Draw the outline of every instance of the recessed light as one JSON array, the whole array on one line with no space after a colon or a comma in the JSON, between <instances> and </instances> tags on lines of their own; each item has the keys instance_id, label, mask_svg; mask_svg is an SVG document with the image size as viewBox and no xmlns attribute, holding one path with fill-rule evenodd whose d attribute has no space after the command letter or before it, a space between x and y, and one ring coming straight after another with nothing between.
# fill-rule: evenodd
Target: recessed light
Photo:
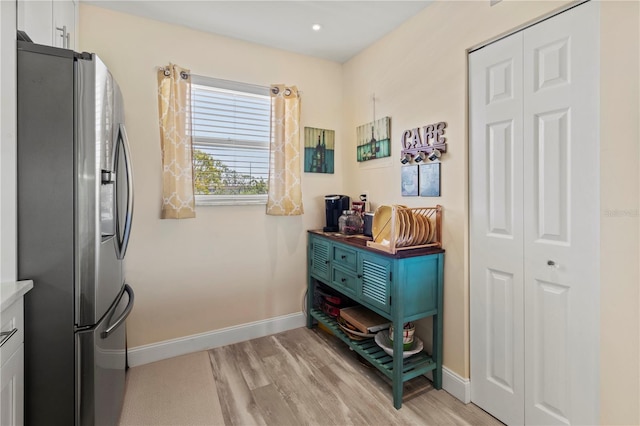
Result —
<instances>
[{"instance_id":1,"label":"recessed light","mask_svg":"<svg viewBox=\"0 0 640 426\"><path fill-rule=\"evenodd\" d=\"M312 27L313 30L315 31L319 31L323 28L322 27L320 24L313 24Z\"/></svg>"}]
</instances>

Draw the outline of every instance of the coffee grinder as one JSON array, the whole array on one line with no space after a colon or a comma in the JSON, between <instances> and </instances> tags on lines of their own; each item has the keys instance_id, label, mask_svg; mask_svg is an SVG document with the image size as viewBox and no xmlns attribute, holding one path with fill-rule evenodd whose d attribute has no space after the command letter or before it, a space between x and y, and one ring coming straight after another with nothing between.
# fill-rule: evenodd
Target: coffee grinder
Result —
<instances>
[{"instance_id":1,"label":"coffee grinder","mask_svg":"<svg viewBox=\"0 0 640 426\"><path fill-rule=\"evenodd\" d=\"M349 210L350 206L350 200L349 196L343 195L325 195L326 226L323 229L324 232L338 232L338 220L344 210Z\"/></svg>"}]
</instances>

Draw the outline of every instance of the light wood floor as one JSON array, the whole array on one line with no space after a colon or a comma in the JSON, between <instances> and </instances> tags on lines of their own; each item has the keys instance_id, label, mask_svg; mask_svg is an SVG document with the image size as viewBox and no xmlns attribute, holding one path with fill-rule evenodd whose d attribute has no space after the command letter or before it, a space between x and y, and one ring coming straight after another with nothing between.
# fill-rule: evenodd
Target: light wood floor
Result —
<instances>
[{"instance_id":1,"label":"light wood floor","mask_svg":"<svg viewBox=\"0 0 640 426\"><path fill-rule=\"evenodd\" d=\"M403 405L399 411L393 407L390 381L375 369L360 362L356 354L336 338L316 329L299 328L274 335L133 368L128 371L127 387L121 425L389 425L499 425L503 424L472 404L465 405L443 390L435 390L427 379L422 376L405 383Z\"/></svg>"}]
</instances>

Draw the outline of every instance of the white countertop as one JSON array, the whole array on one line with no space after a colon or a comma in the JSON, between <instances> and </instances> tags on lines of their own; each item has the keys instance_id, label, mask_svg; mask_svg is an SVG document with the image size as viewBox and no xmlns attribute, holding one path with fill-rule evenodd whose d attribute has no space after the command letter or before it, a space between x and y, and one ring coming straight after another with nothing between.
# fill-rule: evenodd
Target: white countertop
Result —
<instances>
[{"instance_id":1,"label":"white countertop","mask_svg":"<svg viewBox=\"0 0 640 426\"><path fill-rule=\"evenodd\" d=\"M30 290L33 288L33 280L24 280L22 281L12 282L8 282L0 283L0 312L3 311L17 300L22 297Z\"/></svg>"}]
</instances>

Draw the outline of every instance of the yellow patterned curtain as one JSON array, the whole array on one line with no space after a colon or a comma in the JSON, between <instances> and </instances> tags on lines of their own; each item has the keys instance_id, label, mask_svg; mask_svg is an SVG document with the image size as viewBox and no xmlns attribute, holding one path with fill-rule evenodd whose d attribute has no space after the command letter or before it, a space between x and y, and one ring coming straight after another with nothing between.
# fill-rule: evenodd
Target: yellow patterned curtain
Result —
<instances>
[{"instance_id":1,"label":"yellow patterned curtain","mask_svg":"<svg viewBox=\"0 0 640 426\"><path fill-rule=\"evenodd\" d=\"M300 128L299 118L300 114L300 98L296 86L289 87L282 85L271 85L271 133L269 180L268 197L266 211L267 215L277 215L282 216L303 214L301 183Z\"/></svg>"},{"instance_id":2,"label":"yellow patterned curtain","mask_svg":"<svg viewBox=\"0 0 640 426\"><path fill-rule=\"evenodd\" d=\"M163 194L161 212L161 219L179 219L195 217L195 207L193 175L190 102L191 86L189 70L181 68L173 63L158 70L158 90L159 116L163 170Z\"/></svg>"}]
</instances>

